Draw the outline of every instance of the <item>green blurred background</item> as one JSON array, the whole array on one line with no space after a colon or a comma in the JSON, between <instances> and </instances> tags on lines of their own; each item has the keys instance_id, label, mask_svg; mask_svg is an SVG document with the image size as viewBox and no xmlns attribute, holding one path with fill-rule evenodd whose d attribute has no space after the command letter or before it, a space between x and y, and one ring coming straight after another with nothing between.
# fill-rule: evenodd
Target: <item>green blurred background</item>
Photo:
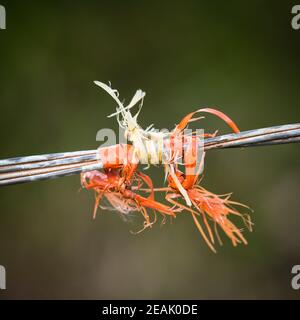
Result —
<instances>
[{"instance_id":1,"label":"green blurred background","mask_svg":"<svg viewBox=\"0 0 300 320\"><path fill-rule=\"evenodd\" d=\"M294 2L284 1L218 1L80 1L19 2L1 0L7 11L7 30L0 30L0 77L1 139L0 158L97 148L96 132L103 127L117 128L116 121L105 117L116 108L111 98L93 84L93 80L110 81L127 101L139 87L148 93L139 119L142 127L153 123L159 128L171 128L187 113L201 106L217 106L233 118L243 130L275 125L300 122L299 79L300 30L291 29L291 9ZM139 220L129 224L123 222L117 214L100 210L96 220L92 220L93 192L80 191L79 176L0 188L0 263L7 269L7 291L0 291L0 298L58 299L151 298L227 298L300 298L300 293L291 288L291 267L300 263L300 162L300 150L297 144L252 149L211 151L207 156L203 186L216 193L234 192L234 199L250 205L255 211L252 217L255 224L254 233L245 233L250 245L233 248L228 241L214 254L208 249L188 215L180 215L173 224L159 225L134 237L129 231L139 229ZM228 131L221 121L209 116L202 122L206 129ZM151 174L159 181L159 169L152 169Z\"/></svg>"}]
</instances>

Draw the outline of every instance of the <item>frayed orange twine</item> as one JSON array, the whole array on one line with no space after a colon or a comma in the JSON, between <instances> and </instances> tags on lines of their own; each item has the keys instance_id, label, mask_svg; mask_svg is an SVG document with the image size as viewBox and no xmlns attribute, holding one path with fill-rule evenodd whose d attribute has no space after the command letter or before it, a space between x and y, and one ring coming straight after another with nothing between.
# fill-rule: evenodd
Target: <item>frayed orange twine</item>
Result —
<instances>
[{"instance_id":1,"label":"frayed orange twine","mask_svg":"<svg viewBox=\"0 0 300 320\"><path fill-rule=\"evenodd\" d=\"M144 159L151 159L150 151L145 146L149 145L149 140L154 140L157 144L157 135L151 130L143 130L137 123L137 114L132 116L130 110L136 103L143 100L145 93L138 90L129 105L125 108L119 99L117 91L100 82L95 83L101 87L109 93L118 103L116 114L119 123L125 130L125 134L133 144L119 144L111 147L99 149L99 157L104 165L104 170L81 173L81 183L84 188L95 190L96 197L93 217L96 217L97 208L115 210L124 215L134 212L140 212L144 219L144 226L139 232L152 226L156 221L156 212L160 213L164 218L169 217L174 218L180 213L187 212L191 215L198 230L211 250L216 253L215 245L216 239L222 246L222 241L218 229L222 230L235 246L241 243L246 245L247 241L243 234L243 230L237 227L230 219L230 217L239 217L248 230L252 231L252 222L248 213L241 213L238 208L249 211L250 207L231 200L231 194L217 195L206 190L200 185L204 166L205 152L199 153L197 146L200 137L195 134L185 136L184 131L190 123L203 118L194 118L195 114L207 113L212 114L223 120L236 133L240 132L236 124L226 115L220 111L212 108L206 108L200 109L185 116L168 135L163 137L164 147L167 148L168 160L164 165L168 186L159 188L154 188L151 178L138 170L139 163L145 163ZM156 201L155 194L164 192L166 204ZM185 145L179 148L173 141L183 140ZM104 199L110 204L105 208L102 203ZM154 211L154 219L150 217L149 211ZM180 152L181 165L177 160ZM204 136L217 136L215 133ZM178 166L183 167L181 171Z\"/></svg>"}]
</instances>

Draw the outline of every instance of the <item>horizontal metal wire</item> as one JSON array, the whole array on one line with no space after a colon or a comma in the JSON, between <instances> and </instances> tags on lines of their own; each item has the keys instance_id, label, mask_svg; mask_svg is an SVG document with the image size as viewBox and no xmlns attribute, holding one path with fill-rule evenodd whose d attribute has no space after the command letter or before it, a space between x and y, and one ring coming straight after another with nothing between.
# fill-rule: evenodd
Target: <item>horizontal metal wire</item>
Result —
<instances>
[{"instance_id":1,"label":"horizontal metal wire","mask_svg":"<svg viewBox=\"0 0 300 320\"><path fill-rule=\"evenodd\" d=\"M0 160L0 186L55 178L78 173L102 168L102 164L98 157L98 150L85 150L83 151L57 153L13 158ZM246 131L235 134L230 134L204 139L204 149L207 150L229 148L262 146L280 144L300 142L300 124L292 124L290 125L277 126L266 128Z\"/></svg>"},{"instance_id":2,"label":"horizontal metal wire","mask_svg":"<svg viewBox=\"0 0 300 320\"><path fill-rule=\"evenodd\" d=\"M87 155L70 157L59 159L45 161L29 162L23 164L0 166L0 173L4 173L18 171L29 170L41 168L48 168L57 166L65 164L80 163L96 160L95 150L93 154L89 154Z\"/></svg>"},{"instance_id":3,"label":"horizontal metal wire","mask_svg":"<svg viewBox=\"0 0 300 320\"><path fill-rule=\"evenodd\" d=\"M103 165L100 160L96 162L88 165L82 165L77 167L73 167L65 169L57 169L54 171L49 171L47 172L28 175L9 178L4 180L0 180L0 186L4 186L24 183L51 179L62 177L89 171L95 170L99 170L103 168Z\"/></svg>"},{"instance_id":4,"label":"horizontal metal wire","mask_svg":"<svg viewBox=\"0 0 300 320\"><path fill-rule=\"evenodd\" d=\"M223 148L228 148L247 147L260 145L279 144L297 142L300 135L300 124L294 124L290 125L277 126L265 128L246 131L235 134L229 134L216 137L212 138L205 139L204 145L206 150L212 149Z\"/></svg>"},{"instance_id":5,"label":"horizontal metal wire","mask_svg":"<svg viewBox=\"0 0 300 320\"><path fill-rule=\"evenodd\" d=\"M35 162L41 161L45 161L58 159L71 158L73 157L87 155L92 154L96 151L94 150L86 150L82 151L65 152L61 153L54 153L39 155L28 156L22 157L17 157L0 160L0 166L16 165L19 164Z\"/></svg>"}]
</instances>

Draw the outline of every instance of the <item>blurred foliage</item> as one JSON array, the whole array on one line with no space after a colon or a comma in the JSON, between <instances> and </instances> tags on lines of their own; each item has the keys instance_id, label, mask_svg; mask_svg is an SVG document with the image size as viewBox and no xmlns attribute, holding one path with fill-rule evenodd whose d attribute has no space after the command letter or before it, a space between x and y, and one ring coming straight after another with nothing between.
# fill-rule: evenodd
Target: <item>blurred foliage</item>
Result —
<instances>
[{"instance_id":1,"label":"blurred foliage","mask_svg":"<svg viewBox=\"0 0 300 320\"><path fill-rule=\"evenodd\" d=\"M292 2L284 1L219 2L211 1L82 1L38 2L2 1L7 11L7 30L0 32L0 77L1 139L0 158L25 155L96 148L95 133L102 127L118 128L115 120L106 118L115 108L112 99L93 84L93 80L110 81L128 101L138 87L148 92L139 120L143 126L153 123L159 128L170 128L187 113L201 106L217 106L233 118L243 130L282 124L300 122L299 100L300 32L290 28ZM211 253L198 233L190 216L181 214L173 223L160 227L158 223L154 228L134 237L129 231L139 229L139 224L125 224L116 214L100 211L95 221L91 217L94 201L92 193L80 190L79 176L0 189L0 263L7 268L7 292L0 292L0 298L195 298L299 298L299 293L292 290L290 285L292 265L300 263L299 160L300 153L298 144L254 149L213 151L207 155L204 187L216 193L234 192L234 199L248 204L253 208L254 232L246 235L250 245L234 248L227 242L216 255ZM202 123L206 130L228 132L223 123L209 116ZM159 181L158 169L152 169L155 181Z\"/></svg>"}]
</instances>

